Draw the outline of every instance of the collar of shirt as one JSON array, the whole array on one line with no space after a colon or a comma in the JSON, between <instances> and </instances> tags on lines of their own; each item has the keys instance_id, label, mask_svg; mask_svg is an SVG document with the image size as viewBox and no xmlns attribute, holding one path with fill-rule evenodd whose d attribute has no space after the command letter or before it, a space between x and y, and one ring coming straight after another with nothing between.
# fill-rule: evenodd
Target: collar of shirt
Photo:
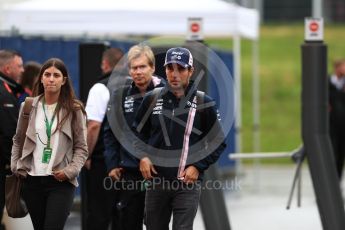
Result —
<instances>
[{"instance_id":1,"label":"collar of shirt","mask_svg":"<svg viewBox=\"0 0 345 230\"><path fill-rule=\"evenodd\" d=\"M4 84L8 84L7 85L10 89L10 91L8 90L6 86L5 86L7 90L11 93L15 95L23 93L24 91L23 87L19 84L17 83L12 79L8 77L2 73L0 71L0 82L1 80Z\"/></svg>"}]
</instances>

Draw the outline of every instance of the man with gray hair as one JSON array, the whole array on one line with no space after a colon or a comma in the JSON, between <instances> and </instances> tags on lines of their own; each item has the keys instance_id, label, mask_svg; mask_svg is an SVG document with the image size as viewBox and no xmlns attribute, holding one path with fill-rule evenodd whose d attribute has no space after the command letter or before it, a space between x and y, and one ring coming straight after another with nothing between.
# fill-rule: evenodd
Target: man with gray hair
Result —
<instances>
[{"instance_id":1,"label":"man with gray hair","mask_svg":"<svg viewBox=\"0 0 345 230\"><path fill-rule=\"evenodd\" d=\"M14 136L16 129L19 110L19 103L18 99L21 93L23 93L23 88L18 83L24 70L23 63L21 55L17 52L9 50L0 50L0 119L1 123L0 128L0 221L2 218L4 205L5 193L5 176L10 173L10 160L12 144L12 137ZM2 225L0 229L3 229Z\"/></svg>"}]
</instances>

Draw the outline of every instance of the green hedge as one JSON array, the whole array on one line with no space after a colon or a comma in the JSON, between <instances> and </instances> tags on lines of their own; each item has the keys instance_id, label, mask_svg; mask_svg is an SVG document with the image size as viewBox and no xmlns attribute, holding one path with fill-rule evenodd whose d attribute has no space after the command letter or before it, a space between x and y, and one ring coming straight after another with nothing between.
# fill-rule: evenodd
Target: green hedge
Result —
<instances>
[{"instance_id":1,"label":"green hedge","mask_svg":"<svg viewBox=\"0 0 345 230\"><path fill-rule=\"evenodd\" d=\"M261 26L259 43L260 61L259 73L260 79L260 110L261 124L260 129L261 147L261 151L288 151L297 147L301 142L300 105L301 83L301 54L300 47L304 39L304 25L274 25L265 25ZM252 107L252 42L248 40L242 40L242 85L242 89L243 151L246 152L253 152L253 140L252 133L253 126ZM325 42L328 46L328 72L332 73L332 61L337 58L345 58L345 24L331 25L325 24ZM225 49L231 49L233 43L228 39L207 39L206 41L210 46ZM275 160L274 162L281 162L281 160Z\"/></svg>"}]
</instances>

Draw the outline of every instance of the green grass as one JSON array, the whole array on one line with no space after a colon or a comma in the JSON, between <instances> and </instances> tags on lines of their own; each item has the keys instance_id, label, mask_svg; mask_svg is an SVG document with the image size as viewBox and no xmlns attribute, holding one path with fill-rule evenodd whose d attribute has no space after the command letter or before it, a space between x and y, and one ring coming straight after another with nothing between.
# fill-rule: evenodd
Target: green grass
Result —
<instances>
[{"instance_id":1,"label":"green grass","mask_svg":"<svg viewBox=\"0 0 345 230\"><path fill-rule=\"evenodd\" d=\"M259 49L260 62L259 66L260 86L260 129L261 151L288 151L298 147L301 143L301 137L300 130L301 126L300 115L301 73L301 45L304 41L304 25L263 25L260 30ZM244 152L253 152L253 144L252 129L253 125L252 94L252 42L248 40L242 40L242 57L241 61L242 81L242 116L243 126L242 139ZM345 24L331 25L325 24L324 40L328 47L328 72L331 73L332 69L332 61L337 58L345 58L345 43L343 40L345 36ZM231 50L233 44L227 39L207 39L206 42L212 47ZM281 160L274 160L274 162L281 162Z\"/></svg>"}]
</instances>

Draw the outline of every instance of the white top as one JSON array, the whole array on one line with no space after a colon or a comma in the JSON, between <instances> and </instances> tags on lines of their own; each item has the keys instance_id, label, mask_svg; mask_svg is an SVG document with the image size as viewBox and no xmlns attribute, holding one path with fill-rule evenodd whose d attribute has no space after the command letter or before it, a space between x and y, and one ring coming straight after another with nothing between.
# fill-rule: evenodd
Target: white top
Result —
<instances>
[{"instance_id":1,"label":"white top","mask_svg":"<svg viewBox=\"0 0 345 230\"><path fill-rule=\"evenodd\" d=\"M338 78L336 75L332 75L331 78L331 82L338 90L342 90L344 88L345 84L345 77Z\"/></svg>"},{"instance_id":2,"label":"white top","mask_svg":"<svg viewBox=\"0 0 345 230\"><path fill-rule=\"evenodd\" d=\"M86 110L88 120L93 120L102 123L105 116L108 103L110 98L110 94L108 89L104 84L100 83L96 83L90 90L89 92L85 110Z\"/></svg>"},{"instance_id":3,"label":"white top","mask_svg":"<svg viewBox=\"0 0 345 230\"><path fill-rule=\"evenodd\" d=\"M45 123L45 117L44 113L41 100L37 105L37 113L35 122L36 136L36 146L33 153L32 163L32 167L28 174L32 176L41 176L52 175L52 169L58 149L59 138L61 131L54 132L56 128L57 124L57 115L53 122L52 128L52 132L51 141L50 145L52 149L52 153L51 158L48 164L42 162L43 151L46 146L47 142L47 137ZM57 104L57 103L50 105L45 105L46 112L49 123L50 122Z\"/></svg>"}]
</instances>

